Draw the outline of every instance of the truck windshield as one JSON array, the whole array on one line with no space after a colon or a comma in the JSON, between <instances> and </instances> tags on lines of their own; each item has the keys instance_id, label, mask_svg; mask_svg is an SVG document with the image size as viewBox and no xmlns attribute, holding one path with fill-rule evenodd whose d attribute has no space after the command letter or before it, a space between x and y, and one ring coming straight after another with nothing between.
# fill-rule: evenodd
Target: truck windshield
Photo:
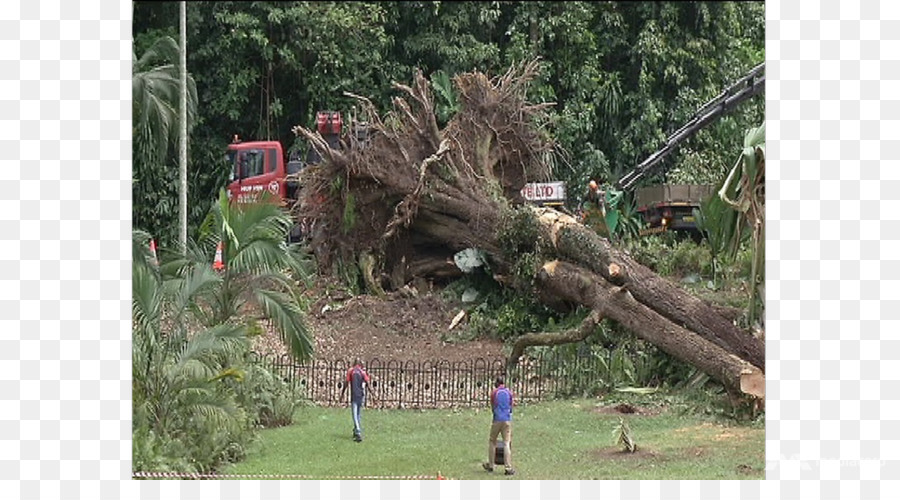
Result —
<instances>
[{"instance_id":1,"label":"truck windshield","mask_svg":"<svg viewBox=\"0 0 900 500\"><path fill-rule=\"evenodd\" d=\"M226 163L229 167L230 171L229 176L229 182L235 181L236 177L237 167L235 163L237 152L233 150L227 150L226 152L225 159Z\"/></svg>"},{"instance_id":2,"label":"truck windshield","mask_svg":"<svg viewBox=\"0 0 900 500\"><path fill-rule=\"evenodd\" d=\"M226 154L226 158L231 168L230 180L241 179L262 175L265 173L264 166L264 150L260 149L252 149L248 150L228 150Z\"/></svg>"}]
</instances>

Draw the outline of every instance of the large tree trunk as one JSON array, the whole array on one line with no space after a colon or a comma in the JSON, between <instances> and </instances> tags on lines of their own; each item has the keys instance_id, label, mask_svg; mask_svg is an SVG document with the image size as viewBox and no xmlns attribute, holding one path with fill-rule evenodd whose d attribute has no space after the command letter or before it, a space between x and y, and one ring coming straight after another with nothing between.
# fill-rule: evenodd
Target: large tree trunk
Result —
<instances>
[{"instance_id":1,"label":"large tree trunk","mask_svg":"<svg viewBox=\"0 0 900 500\"><path fill-rule=\"evenodd\" d=\"M545 225L553 236L554 243L560 257L582 266L610 281L626 286L635 299L648 306L667 319L692 331L709 341L763 369L765 368L764 344L737 328L734 323L723 315L721 308L715 307L690 294L671 282L660 277L622 252L615 249L607 240L567 215L548 209L535 209L538 219ZM625 277L617 279L610 276L609 265L615 265Z\"/></svg>"},{"instance_id":2,"label":"large tree trunk","mask_svg":"<svg viewBox=\"0 0 900 500\"><path fill-rule=\"evenodd\" d=\"M578 341L591 333L591 322L603 317L615 320L666 352L699 368L732 390L763 397L764 343L737 328L721 309L695 297L641 265L571 217L551 209L523 206L519 192L526 182L549 179L552 147L540 126L545 106L525 103L525 88L539 67L534 61L491 81L478 72L455 77L462 109L442 131L436 124L428 81L418 72L413 88L396 84L411 100L394 98L394 110L382 120L368 101L359 97L370 118L369 142L363 147L351 142L342 152L330 150L319 135L299 126L294 132L307 138L325 159L322 164L305 169L298 215L315 218L333 230L321 232L312 245L329 256L356 255L367 250L377 256L393 282L415 277L409 264L422 263L420 270L444 268L456 251L476 247L489 254L491 270L499 282L555 300L589 307L594 313L577 330L553 336L535 334L523 336L513 363L526 345ZM346 230L348 209L358 214L354 228ZM427 248L427 255L417 256L414 252ZM341 189L335 189L335 179L341 179Z\"/></svg>"},{"instance_id":3,"label":"large tree trunk","mask_svg":"<svg viewBox=\"0 0 900 500\"><path fill-rule=\"evenodd\" d=\"M554 261L545 264L538 276L541 284L572 301L589 306L596 316L588 318L579 330L583 332L591 320L596 324L596 317L607 317L620 323L643 339L652 343L662 350L679 359L687 360L699 369L723 383L729 391L736 393L746 393L756 397L764 397L764 376L761 370L730 352L687 329L679 326L637 300L626 286L615 286L589 270L566 262ZM513 352L519 347L518 342Z\"/></svg>"}]
</instances>

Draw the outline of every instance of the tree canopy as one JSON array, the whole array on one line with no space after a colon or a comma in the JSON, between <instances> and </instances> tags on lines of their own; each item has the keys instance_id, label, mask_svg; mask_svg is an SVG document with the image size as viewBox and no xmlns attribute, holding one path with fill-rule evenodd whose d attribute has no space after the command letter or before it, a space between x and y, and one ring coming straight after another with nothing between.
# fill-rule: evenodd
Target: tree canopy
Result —
<instances>
[{"instance_id":1,"label":"tree canopy","mask_svg":"<svg viewBox=\"0 0 900 500\"><path fill-rule=\"evenodd\" d=\"M200 1L187 4L188 70L197 87L197 110L189 150L189 225L195 233L228 177L223 150L235 133L248 140L279 139L288 149L296 141L291 127L310 125L318 109L332 109L350 113L355 103L344 92L365 96L384 109L397 94L392 82L408 82L417 68L425 75L453 75L473 70L501 75L510 64L537 57L543 66L539 79L529 89L531 102L555 102L548 131L568 154L552 175L578 187L594 176L614 181L651 153L700 106L749 69L764 60L764 2L218 2ZM745 130L763 122L765 100L759 96L690 139L669 160L668 176L671 180L709 182L723 177L733 164L733 151L740 148ZM134 53L145 54L164 36L175 38L178 32L178 2L139 2L134 2ZM178 218L175 200L135 213L135 228L160 228L160 221ZM156 176L145 174L136 179L135 191L160 196L152 180L175 176L164 162L156 162ZM581 195L575 187L569 196Z\"/></svg>"}]
</instances>

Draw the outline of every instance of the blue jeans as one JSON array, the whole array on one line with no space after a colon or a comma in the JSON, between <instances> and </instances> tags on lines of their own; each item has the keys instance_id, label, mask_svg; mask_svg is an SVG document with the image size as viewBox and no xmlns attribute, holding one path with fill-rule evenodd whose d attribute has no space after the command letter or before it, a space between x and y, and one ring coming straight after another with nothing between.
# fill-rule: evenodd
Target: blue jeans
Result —
<instances>
[{"instance_id":1,"label":"blue jeans","mask_svg":"<svg viewBox=\"0 0 900 500\"><path fill-rule=\"evenodd\" d=\"M351 409L354 426L354 436L362 437L361 414L362 408L364 405L364 400L351 400Z\"/></svg>"}]
</instances>

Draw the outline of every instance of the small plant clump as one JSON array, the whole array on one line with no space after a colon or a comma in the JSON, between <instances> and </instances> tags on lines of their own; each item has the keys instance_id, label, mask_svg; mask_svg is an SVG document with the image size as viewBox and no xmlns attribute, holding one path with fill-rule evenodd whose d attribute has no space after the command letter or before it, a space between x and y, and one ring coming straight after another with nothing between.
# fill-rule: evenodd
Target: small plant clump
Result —
<instances>
[{"instance_id":1,"label":"small plant clump","mask_svg":"<svg viewBox=\"0 0 900 500\"><path fill-rule=\"evenodd\" d=\"M619 416L619 423L615 428L613 432L616 437L616 444L622 446L624 451L631 453L637 452L637 446L632 437L630 428L623 418Z\"/></svg>"}]
</instances>

